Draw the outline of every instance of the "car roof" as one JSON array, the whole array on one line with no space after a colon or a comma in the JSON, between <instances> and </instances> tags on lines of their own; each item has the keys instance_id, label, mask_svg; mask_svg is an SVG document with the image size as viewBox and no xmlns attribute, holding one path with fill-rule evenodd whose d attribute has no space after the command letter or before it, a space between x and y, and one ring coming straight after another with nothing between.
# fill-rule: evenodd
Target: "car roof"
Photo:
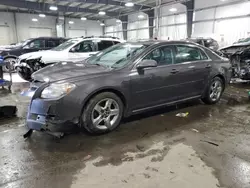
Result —
<instances>
[{"instance_id":1,"label":"car roof","mask_svg":"<svg viewBox=\"0 0 250 188\"><path fill-rule=\"evenodd\" d=\"M31 40L36 39L65 39L67 38L59 37L38 37L36 38L31 38Z\"/></svg>"},{"instance_id":2,"label":"car roof","mask_svg":"<svg viewBox=\"0 0 250 188\"><path fill-rule=\"evenodd\" d=\"M191 38L186 38L189 39L214 39L211 37L193 37Z\"/></svg>"},{"instance_id":3,"label":"car roof","mask_svg":"<svg viewBox=\"0 0 250 188\"><path fill-rule=\"evenodd\" d=\"M197 44L191 41L183 40L167 40L169 41L165 40L148 40L146 41L133 41L129 42L128 40L128 43L137 44L146 45L150 46L152 45L163 44L167 44L165 45L170 44L190 44L195 45L193 44L197 45Z\"/></svg>"},{"instance_id":4,"label":"car roof","mask_svg":"<svg viewBox=\"0 0 250 188\"><path fill-rule=\"evenodd\" d=\"M119 41L123 41L123 40L116 37L106 36L93 36L85 37L81 36L83 37L76 37L69 39L72 40L77 40L81 41L88 40L104 40Z\"/></svg>"}]
</instances>

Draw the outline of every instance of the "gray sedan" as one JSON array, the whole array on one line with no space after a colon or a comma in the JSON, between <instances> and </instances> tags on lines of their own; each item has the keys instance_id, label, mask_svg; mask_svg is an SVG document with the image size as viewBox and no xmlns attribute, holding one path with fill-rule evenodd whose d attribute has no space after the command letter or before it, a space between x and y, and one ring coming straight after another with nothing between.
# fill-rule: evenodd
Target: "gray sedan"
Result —
<instances>
[{"instance_id":1,"label":"gray sedan","mask_svg":"<svg viewBox=\"0 0 250 188\"><path fill-rule=\"evenodd\" d=\"M191 42L179 41L170 41L166 42L156 41L146 41L148 42L127 43L119 44L109 48L91 57L83 62L71 63L67 62L63 62L49 66L33 74L33 82L30 89L35 91L29 108L27 119L27 125L30 130L34 130L52 132L68 132L76 125L87 130L88 132L96 134L108 133L118 127L122 118L149 110L190 100L196 99L200 99L207 104L214 104L219 101L224 90L231 77L231 67L228 60L217 55L209 49Z\"/></svg>"}]
</instances>

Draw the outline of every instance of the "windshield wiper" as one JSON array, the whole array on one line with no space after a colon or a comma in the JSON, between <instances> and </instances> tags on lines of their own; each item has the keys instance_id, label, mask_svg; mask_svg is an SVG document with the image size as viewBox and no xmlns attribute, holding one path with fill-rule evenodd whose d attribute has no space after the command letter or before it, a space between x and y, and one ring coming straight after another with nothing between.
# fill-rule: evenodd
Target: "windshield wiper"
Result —
<instances>
[{"instance_id":1,"label":"windshield wiper","mask_svg":"<svg viewBox=\"0 0 250 188\"><path fill-rule=\"evenodd\" d=\"M99 63L95 63L91 65L94 65L99 66L107 68L108 67L104 65Z\"/></svg>"},{"instance_id":2,"label":"windshield wiper","mask_svg":"<svg viewBox=\"0 0 250 188\"><path fill-rule=\"evenodd\" d=\"M122 58L124 59L121 59L112 65L111 68L116 68L115 64L116 65L117 65L124 61L125 59L126 61L126 58Z\"/></svg>"}]
</instances>

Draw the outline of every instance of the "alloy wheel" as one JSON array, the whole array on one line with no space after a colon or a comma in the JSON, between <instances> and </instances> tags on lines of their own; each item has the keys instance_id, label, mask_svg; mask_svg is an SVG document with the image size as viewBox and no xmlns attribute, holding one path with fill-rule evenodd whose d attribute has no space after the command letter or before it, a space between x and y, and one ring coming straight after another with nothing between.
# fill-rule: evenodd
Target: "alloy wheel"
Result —
<instances>
[{"instance_id":1,"label":"alloy wheel","mask_svg":"<svg viewBox=\"0 0 250 188\"><path fill-rule=\"evenodd\" d=\"M222 84L219 80L215 80L211 85L210 90L210 97L213 102L217 101L220 97L222 93L223 87L222 88Z\"/></svg>"},{"instance_id":2,"label":"alloy wheel","mask_svg":"<svg viewBox=\"0 0 250 188\"><path fill-rule=\"evenodd\" d=\"M120 108L118 104L115 100L110 98L106 98L98 102L95 106L92 111L92 117L91 119L93 124L96 128L101 129L103 130L112 128L116 122L119 117L120 112Z\"/></svg>"},{"instance_id":3,"label":"alloy wheel","mask_svg":"<svg viewBox=\"0 0 250 188\"><path fill-rule=\"evenodd\" d=\"M9 71L13 72L14 70L14 64L16 63L16 59L12 58L9 58L4 61L8 62L8 64L3 67L4 72L9 72Z\"/></svg>"}]
</instances>

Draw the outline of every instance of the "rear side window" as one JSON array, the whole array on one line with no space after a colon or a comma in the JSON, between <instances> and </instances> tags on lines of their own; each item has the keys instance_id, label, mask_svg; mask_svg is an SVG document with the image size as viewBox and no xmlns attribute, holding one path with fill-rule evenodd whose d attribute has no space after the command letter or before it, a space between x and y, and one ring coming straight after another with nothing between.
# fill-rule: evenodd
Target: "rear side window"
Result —
<instances>
[{"instance_id":1,"label":"rear side window","mask_svg":"<svg viewBox=\"0 0 250 188\"><path fill-rule=\"evenodd\" d=\"M48 48L53 48L59 45L59 41L57 40L48 40Z\"/></svg>"},{"instance_id":2,"label":"rear side window","mask_svg":"<svg viewBox=\"0 0 250 188\"><path fill-rule=\"evenodd\" d=\"M113 42L114 41L101 40L103 41L101 41L97 43L98 45L98 51L101 51L105 49L114 45Z\"/></svg>"},{"instance_id":3,"label":"rear side window","mask_svg":"<svg viewBox=\"0 0 250 188\"><path fill-rule=\"evenodd\" d=\"M187 46L176 46L176 63L182 63L195 61L204 60L208 59L208 57L204 53L204 51L202 55L201 49L200 51L198 48Z\"/></svg>"},{"instance_id":4,"label":"rear side window","mask_svg":"<svg viewBox=\"0 0 250 188\"><path fill-rule=\"evenodd\" d=\"M59 40L58 41L59 45L67 41L66 39L61 39Z\"/></svg>"}]
</instances>

